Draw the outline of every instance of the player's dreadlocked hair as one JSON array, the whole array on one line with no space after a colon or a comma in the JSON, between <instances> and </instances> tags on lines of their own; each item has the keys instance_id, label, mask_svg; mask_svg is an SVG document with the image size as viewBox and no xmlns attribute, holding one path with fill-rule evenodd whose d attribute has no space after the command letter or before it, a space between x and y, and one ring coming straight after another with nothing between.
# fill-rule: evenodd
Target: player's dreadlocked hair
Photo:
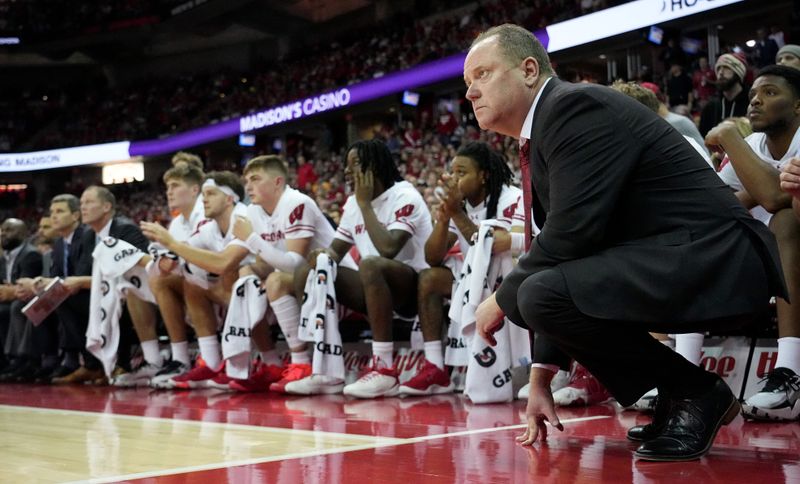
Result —
<instances>
[{"instance_id":1,"label":"player's dreadlocked hair","mask_svg":"<svg viewBox=\"0 0 800 484\"><path fill-rule=\"evenodd\" d=\"M486 186L488 194L487 211L487 219L491 219L495 217L500 194L504 185L510 185L513 179L513 175L506 162L505 156L490 148L486 143L480 142L469 142L458 149L456 156L460 156L469 158L477 164L479 170L483 171L487 175L486 182Z\"/></svg>"},{"instance_id":2,"label":"player's dreadlocked hair","mask_svg":"<svg viewBox=\"0 0 800 484\"><path fill-rule=\"evenodd\" d=\"M403 179L398 171L397 166L386 144L380 140L376 139L357 141L350 146L347 151L356 150L362 171L371 170L374 174L376 179L380 180L385 188L389 188L397 181L402 181Z\"/></svg>"}]
</instances>

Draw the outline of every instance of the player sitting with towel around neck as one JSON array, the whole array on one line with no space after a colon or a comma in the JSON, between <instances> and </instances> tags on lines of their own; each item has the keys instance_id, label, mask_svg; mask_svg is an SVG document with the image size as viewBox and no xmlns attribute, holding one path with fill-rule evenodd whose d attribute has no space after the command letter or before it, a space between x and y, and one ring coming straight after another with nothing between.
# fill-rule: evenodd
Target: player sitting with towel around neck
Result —
<instances>
[{"instance_id":1,"label":"player sitting with towel around neck","mask_svg":"<svg viewBox=\"0 0 800 484\"><path fill-rule=\"evenodd\" d=\"M452 161L450 173L442 176L443 195L439 206L435 213L436 222L431 235L425 245L426 260L432 267L421 272L418 293L419 315L424 341L426 363L412 379L404 383L399 389L402 394L420 395L453 392L449 374L445 371L441 340L444 299L449 297L459 269L446 266L445 261L449 249L458 241L462 255L467 253L481 220L495 219L507 226L507 231L496 229L494 233L493 253L512 249L516 245L515 255L519 254L524 246L523 234L524 218L521 189L511 186L513 176L502 155L493 151L486 143L472 142L461 147Z\"/></svg>"}]
</instances>

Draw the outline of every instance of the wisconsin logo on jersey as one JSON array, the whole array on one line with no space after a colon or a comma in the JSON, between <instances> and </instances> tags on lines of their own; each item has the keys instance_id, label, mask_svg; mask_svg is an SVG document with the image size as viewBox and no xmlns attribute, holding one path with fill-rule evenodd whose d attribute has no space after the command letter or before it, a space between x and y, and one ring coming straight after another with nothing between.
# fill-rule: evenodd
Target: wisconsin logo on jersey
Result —
<instances>
[{"instance_id":1,"label":"wisconsin logo on jersey","mask_svg":"<svg viewBox=\"0 0 800 484\"><path fill-rule=\"evenodd\" d=\"M510 205L503 210L503 217L509 219L511 219L516 211L518 204L518 202L513 203L515 204Z\"/></svg>"},{"instance_id":2,"label":"wisconsin logo on jersey","mask_svg":"<svg viewBox=\"0 0 800 484\"><path fill-rule=\"evenodd\" d=\"M414 210L414 205L412 204L407 204L401 208L396 211L395 210L395 215L396 219L406 218L412 214Z\"/></svg>"},{"instance_id":3,"label":"wisconsin logo on jersey","mask_svg":"<svg viewBox=\"0 0 800 484\"><path fill-rule=\"evenodd\" d=\"M305 204L300 204L302 205L299 205L293 210L289 216L289 225L293 224L297 221L302 219L303 217L304 212Z\"/></svg>"}]
</instances>

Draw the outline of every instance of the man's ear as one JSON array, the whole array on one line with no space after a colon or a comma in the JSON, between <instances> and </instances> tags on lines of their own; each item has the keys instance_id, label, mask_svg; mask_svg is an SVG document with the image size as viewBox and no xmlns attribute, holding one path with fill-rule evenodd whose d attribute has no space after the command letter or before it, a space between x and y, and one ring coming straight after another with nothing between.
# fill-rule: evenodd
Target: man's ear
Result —
<instances>
[{"instance_id":1,"label":"man's ear","mask_svg":"<svg viewBox=\"0 0 800 484\"><path fill-rule=\"evenodd\" d=\"M537 60L533 57L526 57L522 62L522 66L525 73L525 84L527 87L531 87L535 86L539 78L541 73L539 64Z\"/></svg>"}]
</instances>

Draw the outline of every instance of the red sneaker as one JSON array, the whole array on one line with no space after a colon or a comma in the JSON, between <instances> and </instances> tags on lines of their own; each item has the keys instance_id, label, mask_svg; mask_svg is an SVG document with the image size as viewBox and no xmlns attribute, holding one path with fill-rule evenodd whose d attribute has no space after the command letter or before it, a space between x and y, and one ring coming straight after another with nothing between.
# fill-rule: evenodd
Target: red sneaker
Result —
<instances>
[{"instance_id":1,"label":"red sneaker","mask_svg":"<svg viewBox=\"0 0 800 484\"><path fill-rule=\"evenodd\" d=\"M183 374L173 377L173 381L176 388L185 389L208 388L208 382L218 376L220 372L224 371L224 362L219 369L215 370L209 367L201 357L198 357L196 361L193 369Z\"/></svg>"},{"instance_id":2,"label":"red sneaker","mask_svg":"<svg viewBox=\"0 0 800 484\"><path fill-rule=\"evenodd\" d=\"M209 380L207 380L207 387L222 390L230 390L229 383L234 380L227 376L226 370L223 362L223 367L219 371L216 376Z\"/></svg>"},{"instance_id":3,"label":"red sneaker","mask_svg":"<svg viewBox=\"0 0 800 484\"><path fill-rule=\"evenodd\" d=\"M454 391L454 385L451 380L449 374L444 370L439 368L434 364L426 360L424 366L409 380L405 382L399 387L399 395L429 395L451 393Z\"/></svg>"},{"instance_id":4,"label":"red sneaker","mask_svg":"<svg viewBox=\"0 0 800 484\"><path fill-rule=\"evenodd\" d=\"M233 390L241 392L265 392L269 390L271 384L279 380L284 370L283 367L272 365L266 365L258 362L255 366L249 378L245 380L235 379L230 381L229 386Z\"/></svg>"},{"instance_id":5,"label":"red sneaker","mask_svg":"<svg viewBox=\"0 0 800 484\"><path fill-rule=\"evenodd\" d=\"M309 364L290 364L284 369L280 380L273 383L269 386L269 391L280 393L287 393L285 388L288 383L302 379L311 375L312 373L312 366Z\"/></svg>"},{"instance_id":6,"label":"red sneaker","mask_svg":"<svg viewBox=\"0 0 800 484\"><path fill-rule=\"evenodd\" d=\"M588 406L605 402L613 398L610 392L592 375L583 366L578 364L572 377L569 384L565 387L553 393L553 397L555 405L560 406Z\"/></svg>"}]
</instances>

